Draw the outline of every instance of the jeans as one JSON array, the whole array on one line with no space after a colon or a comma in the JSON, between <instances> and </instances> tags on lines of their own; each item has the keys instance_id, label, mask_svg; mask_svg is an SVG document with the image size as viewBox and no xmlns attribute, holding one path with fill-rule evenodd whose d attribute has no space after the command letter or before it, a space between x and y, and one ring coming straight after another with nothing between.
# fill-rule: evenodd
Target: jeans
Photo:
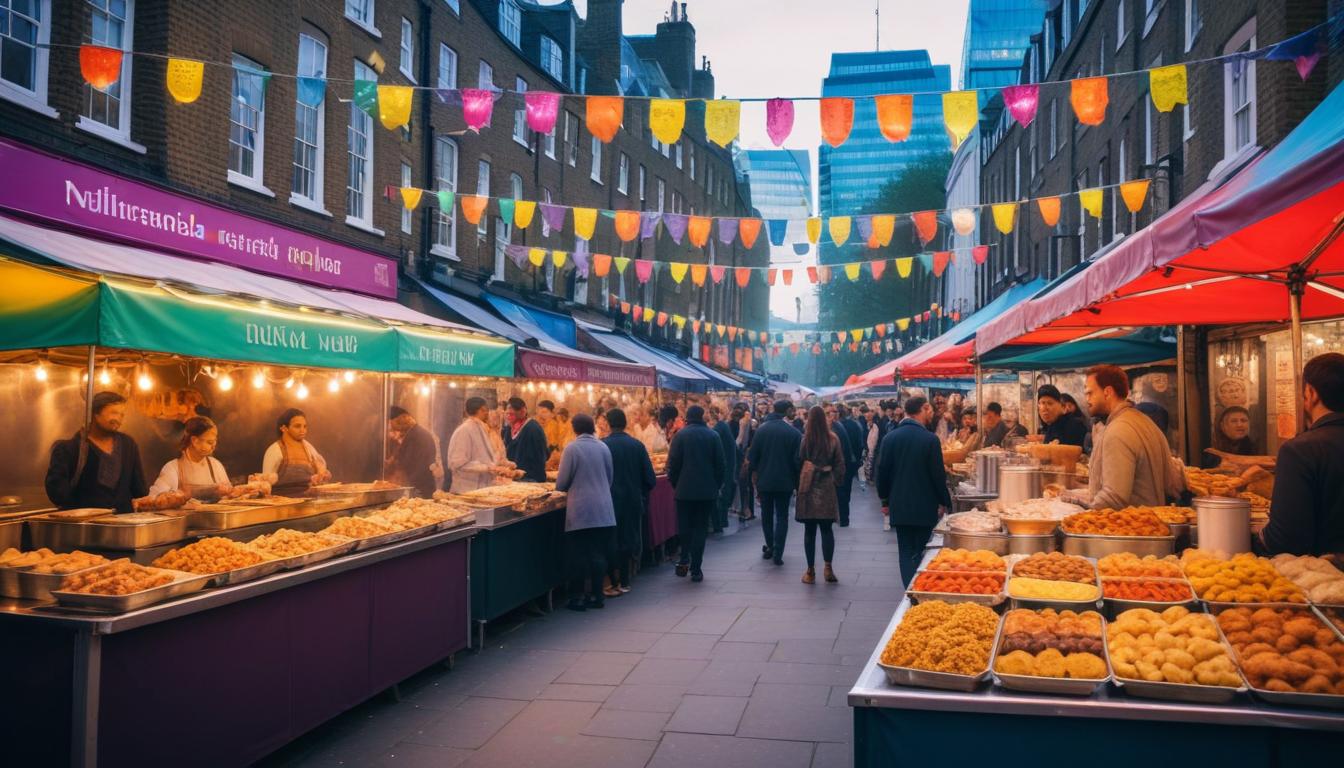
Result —
<instances>
[{"instance_id":1,"label":"jeans","mask_svg":"<svg viewBox=\"0 0 1344 768\"><path fill-rule=\"evenodd\" d=\"M836 493L838 505L839 522L843 526L847 526L850 519L850 504L853 486L854 477L854 473L847 469L846 475L844 481L836 485Z\"/></svg>"},{"instance_id":2,"label":"jeans","mask_svg":"<svg viewBox=\"0 0 1344 768\"><path fill-rule=\"evenodd\" d=\"M710 519L715 512L718 500L675 500L679 534L682 538L679 564L689 565L692 572L699 572L701 568Z\"/></svg>"},{"instance_id":3,"label":"jeans","mask_svg":"<svg viewBox=\"0 0 1344 768\"><path fill-rule=\"evenodd\" d=\"M805 529L804 547L808 568L812 570L814 566L816 535L819 528L821 533L823 559L826 564L830 564L834 556L835 543L833 527L833 521L828 520L818 521L804 521Z\"/></svg>"},{"instance_id":4,"label":"jeans","mask_svg":"<svg viewBox=\"0 0 1344 768\"><path fill-rule=\"evenodd\" d=\"M789 527L789 503L793 492L761 492L762 526L766 546L770 548L775 558L781 558L784 551Z\"/></svg>"},{"instance_id":5,"label":"jeans","mask_svg":"<svg viewBox=\"0 0 1344 768\"><path fill-rule=\"evenodd\" d=\"M920 526L892 525L893 530L897 533L899 565L903 584L908 588L916 573L923 556L925 547L931 536L932 527Z\"/></svg>"},{"instance_id":6,"label":"jeans","mask_svg":"<svg viewBox=\"0 0 1344 768\"><path fill-rule=\"evenodd\" d=\"M608 555L612 547L615 526L608 526L568 531L565 535L565 539L570 579L570 600L577 600L585 594L585 582L587 582L587 593L591 600L603 601L603 581L608 569Z\"/></svg>"}]
</instances>

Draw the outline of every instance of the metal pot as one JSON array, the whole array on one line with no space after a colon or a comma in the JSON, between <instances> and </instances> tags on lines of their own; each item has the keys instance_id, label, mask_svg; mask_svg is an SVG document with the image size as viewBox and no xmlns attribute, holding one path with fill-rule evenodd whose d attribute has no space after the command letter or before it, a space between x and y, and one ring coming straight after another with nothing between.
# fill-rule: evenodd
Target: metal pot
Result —
<instances>
[{"instance_id":1,"label":"metal pot","mask_svg":"<svg viewBox=\"0 0 1344 768\"><path fill-rule=\"evenodd\" d=\"M1194 498L1192 503L1197 515L1198 539L1200 549L1226 553L1230 555L1251 551L1250 501L1239 498L1202 496Z\"/></svg>"},{"instance_id":2,"label":"metal pot","mask_svg":"<svg viewBox=\"0 0 1344 768\"><path fill-rule=\"evenodd\" d=\"M986 495L999 493L999 470L1004 462L1006 452L996 449L987 449L974 452L973 454L975 469L975 482L977 490Z\"/></svg>"},{"instance_id":3,"label":"metal pot","mask_svg":"<svg viewBox=\"0 0 1344 768\"><path fill-rule=\"evenodd\" d=\"M1036 467L1021 465L999 466L999 501L1005 506L1032 499L1040 498L1042 494L1042 477L1040 469Z\"/></svg>"}]
</instances>

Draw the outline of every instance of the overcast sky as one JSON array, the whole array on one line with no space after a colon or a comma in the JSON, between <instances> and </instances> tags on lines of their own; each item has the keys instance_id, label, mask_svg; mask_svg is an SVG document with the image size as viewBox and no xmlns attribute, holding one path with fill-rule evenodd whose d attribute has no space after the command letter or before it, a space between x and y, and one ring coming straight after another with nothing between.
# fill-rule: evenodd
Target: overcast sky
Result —
<instances>
[{"instance_id":1,"label":"overcast sky","mask_svg":"<svg viewBox=\"0 0 1344 768\"><path fill-rule=\"evenodd\" d=\"M958 82L968 0L880 0L880 25L875 24L874 0L688 0L687 16L696 29L697 56L708 56L715 76L717 95L731 98L817 96L833 52L874 51L878 25L882 50L927 48L934 63L950 64L954 86ZM651 34L670 8L671 0L625 0L623 22L626 35ZM793 132L784 147L809 149L814 167L820 139L816 103L799 103ZM742 111L740 146L748 149L773 147L764 130L764 104L745 104ZM804 294L804 320L816 318L815 300L803 280L796 280L793 291L778 284L772 294L772 312L793 319L795 295ZM575 0L580 14L586 16L586 0Z\"/></svg>"}]
</instances>

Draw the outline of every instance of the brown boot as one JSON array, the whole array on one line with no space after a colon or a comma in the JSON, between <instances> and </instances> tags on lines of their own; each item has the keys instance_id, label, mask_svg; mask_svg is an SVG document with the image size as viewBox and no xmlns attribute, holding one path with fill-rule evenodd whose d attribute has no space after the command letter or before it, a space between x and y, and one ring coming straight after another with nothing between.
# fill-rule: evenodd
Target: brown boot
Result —
<instances>
[{"instance_id":1,"label":"brown boot","mask_svg":"<svg viewBox=\"0 0 1344 768\"><path fill-rule=\"evenodd\" d=\"M837 583L838 579L833 571L830 563L826 563L824 567L824 578L827 583Z\"/></svg>"},{"instance_id":2,"label":"brown boot","mask_svg":"<svg viewBox=\"0 0 1344 768\"><path fill-rule=\"evenodd\" d=\"M813 568L808 568L805 572L802 578L802 582L806 584L815 584L815 572Z\"/></svg>"}]
</instances>

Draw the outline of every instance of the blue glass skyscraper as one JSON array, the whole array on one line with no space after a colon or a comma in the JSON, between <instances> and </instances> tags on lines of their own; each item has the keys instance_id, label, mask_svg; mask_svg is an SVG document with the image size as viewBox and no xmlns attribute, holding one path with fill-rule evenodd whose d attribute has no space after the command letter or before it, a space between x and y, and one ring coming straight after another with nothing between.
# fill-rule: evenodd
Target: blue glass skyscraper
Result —
<instances>
[{"instance_id":1,"label":"blue glass skyscraper","mask_svg":"<svg viewBox=\"0 0 1344 768\"><path fill-rule=\"evenodd\" d=\"M983 88L996 88L1016 84L1019 78L1023 57L1029 46L1031 36L1041 32L1049 0L971 0L966 25L961 73L962 89ZM981 94L981 104L985 101L988 94Z\"/></svg>"}]
</instances>

